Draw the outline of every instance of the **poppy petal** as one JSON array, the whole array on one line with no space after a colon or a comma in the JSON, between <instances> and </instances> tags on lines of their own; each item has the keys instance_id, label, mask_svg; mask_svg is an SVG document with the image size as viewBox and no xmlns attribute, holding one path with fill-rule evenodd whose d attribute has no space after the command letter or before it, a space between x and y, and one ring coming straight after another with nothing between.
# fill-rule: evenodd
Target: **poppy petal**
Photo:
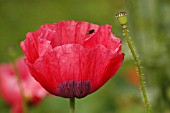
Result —
<instances>
[{"instance_id":1,"label":"poppy petal","mask_svg":"<svg viewBox=\"0 0 170 113\"><path fill-rule=\"evenodd\" d=\"M37 59L35 63L33 64L29 64L30 71L34 74L32 74L37 81L39 81L42 86L51 93L58 96L68 97L70 98L74 96L78 97L79 98L83 97L90 93L94 92L96 90L101 86L110 78L114 75L120 66L123 60L124 55L120 54L118 55L114 53L114 51L106 48L102 45L98 45L96 48L88 49L83 47L83 46L76 44L64 44L66 45L58 46L52 50L54 51L45 52L47 53L42 57L38 59ZM77 93L81 91L75 90L77 86L79 88L81 84L85 84L85 86L89 86L82 89L87 89L89 90L81 93L85 93L82 95ZM65 87L67 87L66 84L70 86L71 87L66 89L73 89L68 93L64 93L67 95L63 95L65 94L61 92L60 86ZM71 86L74 82L75 85ZM82 90L81 88L78 90ZM73 92L73 94L70 93ZM85 81L83 82L80 81ZM62 91L65 92L67 91ZM78 91L76 92L73 91Z\"/></svg>"}]
</instances>

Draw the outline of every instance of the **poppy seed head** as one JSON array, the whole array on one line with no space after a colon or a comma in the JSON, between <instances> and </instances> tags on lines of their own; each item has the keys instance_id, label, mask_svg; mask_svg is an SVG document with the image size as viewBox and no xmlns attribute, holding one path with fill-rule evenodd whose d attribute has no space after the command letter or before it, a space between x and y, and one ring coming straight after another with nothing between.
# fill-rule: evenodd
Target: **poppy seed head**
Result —
<instances>
[{"instance_id":1,"label":"poppy seed head","mask_svg":"<svg viewBox=\"0 0 170 113\"><path fill-rule=\"evenodd\" d=\"M119 12L116 16L116 17L121 25L124 27L122 28L126 28L127 26L126 27L127 21L127 13L125 12Z\"/></svg>"}]
</instances>

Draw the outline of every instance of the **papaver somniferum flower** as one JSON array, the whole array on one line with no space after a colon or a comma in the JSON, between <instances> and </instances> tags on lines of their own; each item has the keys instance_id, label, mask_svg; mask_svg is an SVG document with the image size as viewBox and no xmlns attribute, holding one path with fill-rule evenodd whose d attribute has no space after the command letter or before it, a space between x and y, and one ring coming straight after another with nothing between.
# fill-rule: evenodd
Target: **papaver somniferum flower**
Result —
<instances>
[{"instance_id":1,"label":"papaver somniferum flower","mask_svg":"<svg viewBox=\"0 0 170 113\"><path fill-rule=\"evenodd\" d=\"M23 111L22 105L22 101L20 89L18 84L18 80L14 70L14 68L12 64L1 64L0 67L0 90L1 94L5 101L11 105L12 109L12 113L22 113ZM24 62L22 57L16 61L16 63L17 69L21 78L21 86L23 90L23 95L28 103L37 104L47 95L47 91L45 91L42 87L30 74L28 68Z\"/></svg>"},{"instance_id":2,"label":"papaver somniferum flower","mask_svg":"<svg viewBox=\"0 0 170 113\"><path fill-rule=\"evenodd\" d=\"M26 62L33 77L49 92L54 95L59 96L66 98L72 98L74 97L81 98L97 90L109 80L117 72L123 61L124 55L125 54L121 53L122 45L121 40L111 33L111 26L109 25L100 26L95 24L87 23L89 22L75 21L72 20L68 21L64 21L52 24L46 24L41 26L40 29L34 32L30 32L26 35L26 39L20 44L23 51L26 56L25 62Z\"/></svg>"}]
</instances>

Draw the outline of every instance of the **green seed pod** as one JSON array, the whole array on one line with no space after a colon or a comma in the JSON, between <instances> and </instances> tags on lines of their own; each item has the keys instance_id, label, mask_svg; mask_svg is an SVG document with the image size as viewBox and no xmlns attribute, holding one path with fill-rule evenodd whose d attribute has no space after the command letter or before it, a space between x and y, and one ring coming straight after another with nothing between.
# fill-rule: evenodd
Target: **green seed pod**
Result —
<instances>
[{"instance_id":1,"label":"green seed pod","mask_svg":"<svg viewBox=\"0 0 170 113\"><path fill-rule=\"evenodd\" d=\"M116 17L121 25L122 25L123 28L127 28L126 23L127 25L127 13L125 12L119 12L116 16Z\"/></svg>"}]
</instances>

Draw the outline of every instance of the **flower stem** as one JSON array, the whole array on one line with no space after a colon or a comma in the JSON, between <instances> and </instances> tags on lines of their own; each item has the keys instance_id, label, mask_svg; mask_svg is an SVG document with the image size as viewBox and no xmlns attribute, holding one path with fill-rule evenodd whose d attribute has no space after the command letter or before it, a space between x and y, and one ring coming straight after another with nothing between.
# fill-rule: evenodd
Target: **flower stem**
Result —
<instances>
[{"instance_id":1,"label":"flower stem","mask_svg":"<svg viewBox=\"0 0 170 113\"><path fill-rule=\"evenodd\" d=\"M75 113L75 98L70 98L70 113Z\"/></svg>"},{"instance_id":2,"label":"flower stem","mask_svg":"<svg viewBox=\"0 0 170 113\"><path fill-rule=\"evenodd\" d=\"M17 68L16 62L13 62L13 66L15 74L18 80L18 85L20 90L22 105L23 109L23 113L28 113L27 109L26 102L24 95L24 90L22 86L22 82L21 77L19 74L19 72Z\"/></svg>"},{"instance_id":3,"label":"flower stem","mask_svg":"<svg viewBox=\"0 0 170 113\"><path fill-rule=\"evenodd\" d=\"M139 58L138 58L136 53L133 47L129 37L128 34L128 33L127 29L123 29L124 34L128 45L131 52L133 56L138 69L138 73L140 78L140 84L142 92L146 106L147 110L147 113L150 113L150 107L147 96L146 91L145 85L144 82L143 73L141 67L140 61Z\"/></svg>"},{"instance_id":4,"label":"flower stem","mask_svg":"<svg viewBox=\"0 0 170 113\"><path fill-rule=\"evenodd\" d=\"M147 113L150 113L150 107L148 99L146 92L145 83L144 85L143 71L142 71L140 62L139 58L138 58L136 53L130 40L130 39L127 28L127 19L126 15L128 15L124 12L121 12L117 14L116 17L118 18L119 22L122 26L124 35L127 42L129 48L131 52L136 64L138 69L138 73L140 78L140 84L142 93L145 103L147 109Z\"/></svg>"}]
</instances>

